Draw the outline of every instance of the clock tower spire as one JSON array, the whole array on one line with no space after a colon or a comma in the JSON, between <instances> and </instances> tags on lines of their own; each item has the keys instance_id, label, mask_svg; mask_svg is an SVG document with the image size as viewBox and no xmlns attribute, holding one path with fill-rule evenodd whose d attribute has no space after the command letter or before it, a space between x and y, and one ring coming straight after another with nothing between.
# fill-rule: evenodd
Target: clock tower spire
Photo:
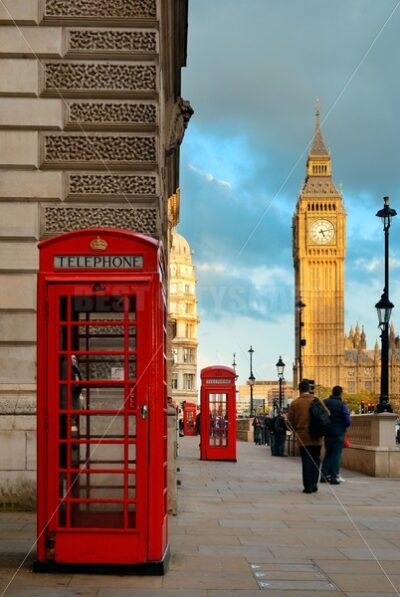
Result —
<instances>
[{"instance_id":1,"label":"clock tower spire","mask_svg":"<svg viewBox=\"0 0 400 597\"><path fill-rule=\"evenodd\" d=\"M345 247L345 211L342 196L333 182L331 155L325 144L321 129L319 101L316 105L316 122L314 135L308 154L305 180L297 203L293 221L293 255L295 275L295 305L300 301L305 305L301 311L296 311L295 332L295 383L299 382L300 362L302 366L303 377L314 380L316 384L330 387L341 383L344 349L344 269ZM302 340L303 348L299 347Z\"/></svg>"}]
</instances>

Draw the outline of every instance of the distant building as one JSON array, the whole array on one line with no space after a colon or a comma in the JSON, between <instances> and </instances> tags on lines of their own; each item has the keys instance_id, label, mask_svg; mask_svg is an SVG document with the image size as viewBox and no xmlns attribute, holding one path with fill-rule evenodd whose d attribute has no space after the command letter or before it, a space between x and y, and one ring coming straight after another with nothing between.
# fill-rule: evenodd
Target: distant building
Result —
<instances>
[{"instance_id":1,"label":"distant building","mask_svg":"<svg viewBox=\"0 0 400 597\"><path fill-rule=\"evenodd\" d=\"M181 403L185 400L191 402L197 402L198 395L197 384L197 327L199 323L199 318L197 314L196 285L195 267L192 262L191 249L186 239L175 231L172 231L169 270L170 274L169 287L169 317L172 323L172 351L173 361L171 373L171 392L174 401Z\"/></svg>"},{"instance_id":2,"label":"distant building","mask_svg":"<svg viewBox=\"0 0 400 597\"><path fill-rule=\"evenodd\" d=\"M279 402L279 384L278 380L259 380L261 381L256 381L253 387L253 402L254 410L269 411L273 409L274 401ZM239 385L238 391L237 408L237 415L248 415L250 410L250 385L248 383ZM283 406L287 406L293 400L294 396L293 386L285 381L284 381L282 386L283 394Z\"/></svg>"},{"instance_id":3,"label":"distant building","mask_svg":"<svg viewBox=\"0 0 400 597\"><path fill-rule=\"evenodd\" d=\"M345 336L345 347L343 373L343 385L348 393L358 393L363 390L372 391L377 397L380 393L380 379L381 367L380 346L376 341L374 349L368 349L366 337L363 327L362 329L357 322L355 329L351 326L348 335ZM393 322L390 327L389 336L389 381L390 395L391 399L398 400L400 395L400 337L396 335Z\"/></svg>"}]
</instances>

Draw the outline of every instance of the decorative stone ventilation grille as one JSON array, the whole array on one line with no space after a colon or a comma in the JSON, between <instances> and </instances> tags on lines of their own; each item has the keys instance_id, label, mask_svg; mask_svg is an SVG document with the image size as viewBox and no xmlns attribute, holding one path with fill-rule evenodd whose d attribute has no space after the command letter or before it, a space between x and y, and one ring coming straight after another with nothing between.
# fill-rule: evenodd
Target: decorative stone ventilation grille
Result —
<instances>
[{"instance_id":1,"label":"decorative stone ventilation grille","mask_svg":"<svg viewBox=\"0 0 400 597\"><path fill-rule=\"evenodd\" d=\"M110 103L72 102L69 105L68 120L70 124L116 124L120 123L131 124L135 123L140 124L156 124L156 105L143 103L138 104L128 103Z\"/></svg>"},{"instance_id":2,"label":"decorative stone ventilation grille","mask_svg":"<svg viewBox=\"0 0 400 597\"><path fill-rule=\"evenodd\" d=\"M156 162L156 149L154 137L117 136L71 135L73 136L50 135L46 135L44 144L45 153L44 162L63 161L96 162L100 161L113 162Z\"/></svg>"},{"instance_id":3,"label":"decorative stone ventilation grille","mask_svg":"<svg viewBox=\"0 0 400 597\"><path fill-rule=\"evenodd\" d=\"M156 37L156 32L152 31L135 31L113 30L100 31L86 30L69 30L69 50L104 51L122 51L155 53L157 48Z\"/></svg>"},{"instance_id":4,"label":"decorative stone ventilation grille","mask_svg":"<svg viewBox=\"0 0 400 597\"><path fill-rule=\"evenodd\" d=\"M107 227L131 230L146 234L157 234L157 210L153 208L103 208L93 207L87 208L61 207L46 207L44 210L44 233L48 235L94 227L107 228Z\"/></svg>"},{"instance_id":5,"label":"decorative stone ventilation grille","mask_svg":"<svg viewBox=\"0 0 400 597\"><path fill-rule=\"evenodd\" d=\"M131 175L91 175L71 174L69 177L69 195L138 195L145 196L156 195L157 190L156 177L152 175L141 175L137 176Z\"/></svg>"},{"instance_id":6,"label":"decorative stone ventilation grille","mask_svg":"<svg viewBox=\"0 0 400 597\"><path fill-rule=\"evenodd\" d=\"M120 90L129 91L156 91L156 65L135 65L123 63L101 63L72 62L68 63L45 63L45 90L99 90L116 91Z\"/></svg>"},{"instance_id":7,"label":"decorative stone ventilation grille","mask_svg":"<svg viewBox=\"0 0 400 597\"><path fill-rule=\"evenodd\" d=\"M55 17L90 17L94 18L98 17L109 18L156 18L156 0L46 0L45 7L45 15Z\"/></svg>"},{"instance_id":8,"label":"decorative stone ventilation grille","mask_svg":"<svg viewBox=\"0 0 400 597\"><path fill-rule=\"evenodd\" d=\"M124 336L124 327L117 325L103 325L101 326L91 325L89 331L90 335L92 336L91 341L94 342L94 336L108 336L106 335L115 336ZM88 330L87 326L79 326L79 332L82 336L86 336ZM104 343L104 338L101 338L100 341ZM111 337L110 342L114 341ZM119 350L116 347L115 350ZM84 350L84 348L81 349Z\"/></svg>"},{"instance_id":9,"label":"decorative stone ventilation grille","mask_svg":"<svg viewBox=\"0 0 400 597\"><path fill-rule=\"evenodd\" d=\"M79 360L80 370L84 379L97 380L108 380L112 379L113 371L114 368L122 369L122 373L124 370L124 359L122 356L112 355L108 355L107 357L101 356L94 356L94 355L89 358L85 358L85 356L81 356ZM136 376L136 364L135 357L130 357L129 362L129 379L134 379ZM95 430L96 421L93 426L93 430ZM102 431L99 428L98 431Z\"/></svg>"}]
</instances>

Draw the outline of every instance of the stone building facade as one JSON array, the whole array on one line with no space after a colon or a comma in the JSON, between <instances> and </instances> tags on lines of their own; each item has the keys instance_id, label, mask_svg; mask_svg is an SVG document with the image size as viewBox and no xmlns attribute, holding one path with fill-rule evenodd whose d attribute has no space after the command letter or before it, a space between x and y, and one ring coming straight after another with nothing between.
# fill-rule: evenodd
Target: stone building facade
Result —
<instances>
[{"instance_id":1,"label":"stone building facade","mask_svg":"<svg viewBox=\"0 0 400 597\"><path fill-rule=\"evenodd\" d=\"M38 241L64 232L92 226L123 228L161 238L167 246L168 230L167 200L179 186L179 146L192 111L189 104L181 98L181 69L186 63L187 29L187 0L5 0L0 7L0 427L0 485L5 501L18 492L18 487L35 480L36 330L36 276L38 264Z\"/></svg>"},{"instance_id":2,"label":"stone building facade","mask_svg":"<svg viewBox=\"0 0 400 597\"><path fill-rule=\"evenodd\" d=\"M192 262L192 252L186 239L175 231L173 231L171 237L172 244L170 253L169 276L169 316L173 324L172 352L173 360L171 383L171 394L176 404L185 401L198 403L197 375L197 327L199 323L199 318L197 314L196 281L195 267Z\"/></svg>"},{"instance_id":3,"label":"stone building facade","mask_svg":"<svg viewBox=\"0 0 400 597\"><path fill-rule=\"evenodd\" d=\"M273 411L274 402L279 403L279 380L256 380L253 389L253 405L256 412L266 411L267 412ZM246 384L242 384L238 386L237 407L237 413L240 415L248 415L250 411L250 386L248 382ZM282 386L282 406L285 407L293 401L294 395L293 386L284 379Z\"/></svg>"},{"instance_id":4,"label":"stone building facade","mask_svg":"<svg viewBox=\"0 0 400 597\"><path fill-rule=\"evenodd\" d=\"M348 393L359 393L364 390L372 393L378 397L380 393L381 359L379 342L377 340L373 349L368 349L366 335L363 328L357 323L355 327L351 326L349 332L345 337L345 347L342 376L342 383ZM398 410L399 406L400 390L400 338L396 333L392 322L390 327L389 336L389 388L392 407Z\"/></svg>"}]
</instances>

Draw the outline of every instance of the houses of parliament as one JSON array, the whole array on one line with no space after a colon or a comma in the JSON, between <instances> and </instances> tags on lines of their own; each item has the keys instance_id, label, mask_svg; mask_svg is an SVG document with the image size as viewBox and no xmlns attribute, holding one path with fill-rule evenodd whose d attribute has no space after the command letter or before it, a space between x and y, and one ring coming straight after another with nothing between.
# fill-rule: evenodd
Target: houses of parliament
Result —
<instances>
[{"instance_id":1,"label":"houses of parliament","mask_svg":"<svg viewBox=\"0 0 400 597\"><path fill-rule=\"evenodd\" d=\"M301 362L302 377L315 380L315 384L330 388L339 383L349 395L367 390L378 396L380 392L380 346L377 341L374 348L368 350L366 335L358 323L345 334L344 321L345 276L344 272L346 249L346 213L342 192L338 191L333 180L331 155L325 144L321 129L319 105L316 105L316 129L308 154L305 180L300 193L293 218L293 257L295 276L295 357L294 380L299 382ZM398 399L400 392L400 338L396 334L392 323L390 330L389 392L391 399Z\"/></svg>"}]
</instances>

